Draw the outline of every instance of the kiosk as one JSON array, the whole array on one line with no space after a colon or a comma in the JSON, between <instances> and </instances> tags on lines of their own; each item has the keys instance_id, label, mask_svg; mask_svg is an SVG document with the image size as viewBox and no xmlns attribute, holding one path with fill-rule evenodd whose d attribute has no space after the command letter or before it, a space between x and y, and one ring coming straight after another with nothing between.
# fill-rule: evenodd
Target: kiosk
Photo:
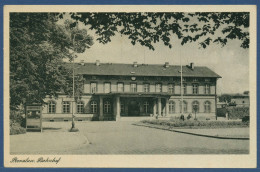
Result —
<instances>
[{"instance_id":1,"label":"kiosk","mask_svg":"<svg viewBox=\"0 0 260 172\"><path fill-rule=\"evenodd\" d=\"M41 132L42 132L42 105L40 104L33 104L29 105L26 105L26 130L37 130Z\"/></svg>"}]
</instances>

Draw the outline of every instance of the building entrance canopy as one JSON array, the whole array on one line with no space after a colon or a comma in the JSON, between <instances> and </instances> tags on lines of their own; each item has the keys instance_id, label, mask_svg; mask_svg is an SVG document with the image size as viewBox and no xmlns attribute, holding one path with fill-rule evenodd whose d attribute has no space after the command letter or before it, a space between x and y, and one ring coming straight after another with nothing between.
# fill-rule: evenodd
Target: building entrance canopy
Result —
<instances>
[{"instance_id":1,"label":"building entrance canopy","mask_svg":"<svg viewBox=\"0 0 260 172\"><path fill-rule=\"evenodd\" d=\"M168 114L168 107L170 95L166 93L161 93L134 92L112 92L108 93L96 93L92 96L99 96L100 108L103 108L103 100L104 98L108 98L112 99L113 103L113 116L117 119L121 117L122 116L153 116L157 115L159 116ZM99 116L101 120L103 117L103 113L101 109Z\"/></svg>"}]
</instances>

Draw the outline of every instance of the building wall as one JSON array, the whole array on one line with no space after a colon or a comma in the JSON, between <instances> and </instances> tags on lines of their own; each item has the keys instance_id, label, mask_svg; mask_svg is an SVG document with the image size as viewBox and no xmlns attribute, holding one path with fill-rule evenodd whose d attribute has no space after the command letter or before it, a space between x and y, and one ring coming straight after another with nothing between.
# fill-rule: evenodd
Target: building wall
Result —
<instances>
[{"instance_id":1,"label":"building wall","mask_svg":"<svg viewBox=\"0 0 260 172\"><path fill-rule=\"evenodd\" d=\"M81 99L81 100L84 104L84 114L78 114L77 111L77 106L75 102L73 103L72 104L72 99L64 95L61 95L57 98L53 98L47 97L44 101L47 103L51 101L54 101L56 104L56 112L54 113L49 113L48 110L48 104L44 105L43 108L42 113L42 117L49 120L61 118L59 119L67 119L72 117L72 105L73 107L74 115L79 118L84 118L88 117L91 118L99 115L97 114L91 114L90 111L90 102L95 99L93 99L92 96L83 96ZM70 113L63 113L63 101L67 101L70 102Z\"/></svg>"},{"instance_id":2,"label":"building wall","mask_svg":"<svg viewBox=\"0 0 260 172\"><path fill-rule=\"evenodd\" d=\"M105 79L102 77L94 79L90 78L87 77L84 83L84 93L88 94L91 93L90 86L91 82L96 82L97 84L97 93L103 93L104 91L104 83L108 83L107 82L111 84L111 92L117 92L118 87L117 84L119 83L123 83L124 85L124 92L130 92L130 84L133 83L137 84L137 92L143 92L143 87L144 83L148 83L150 86L150 92L155 92L156 90L155 85L159 82L162 86L162 92L168 92L168 85L173 83L174 85L174 94L181 94L180 83L179 81L171 81L169 77L169 79L165 78L165 79L159 81L154 78L150 80L142 80L142 78L137 78L137 79L133 81L129 78L125 78L123 79L114 77L113 79ZM210 85L210 94L215 95L216 93L216 84L215 79L211 79L213 80L210 82L206 82L202 80L204 79L199 79L202 81L198 82L194 82L190 79L184 82L186 86L186 93L189 94L193 94L193 89L192 85L197 83L198 87L198 94L200 95L204 95L205 93L205 85L208 84Z\"/></svg>"},{"instance_id":3,"label":"building wall","mask_svg":"<svg viewBox=\"0 0 260 172\"><path fill-rule=\"evenodd\" d=\"M151 93L155 92L155 85L158 83L162 84L162 92L167 94L169 82L174 84L174 94L172 94L169 100L175 102L175 112L167 115L172 116L179 116L181 111L180 110L180 95L181 91L180 87L180 83L178 79L176 80L169 78L163 78L159 80L155 77L151 77L150 79L143 80L143 78L137 78L133 81L128 77L121 78L102 76L97 77L85 76L84 89L84 94L80 99L84 104L84 114L77 114L77 106L75 102L73 104L74 113L77 118L98 118L100 113L99 109L99 102L100 98L94 94L91 93L90 83L95 82L97 83L97 93L104 93L104 83L108 82L111 83L111 92L117 92L118 90L117 85L119 82L124 84L124 92L130 92L130 83L137 83L137 92L144 92L143 86L145 82L150 84L150 91ZM185 94L183 98L187 103L187 113L183 114L186 116L189 114L194 114L192 111L192 104L195 100L199 102L199 110L196 115L197 117L204 118L215 118L215 110L216 82L214 78L210 81L204 82L204 78L201 78L195 82L193 82L192 78L187 78L184 83L187 89L187 94ZM60 95L57 99L48 97L44 101L48 103L50 100L54 100L56 104L56 112L52 114L48 113L48 107L46 104L43 108L43 118L49 120L58 118L63 119L71 119L72 113L72 99L64 95ZM151 114L144 113L144 109L143 102L148 98L137 98L140 105L140 116L146 116L153 115L153 98L149 98L149 113ZM115 107L115 98L108 95L103 95L103 105L107 99L111 102L111 112L102 114L106 118L115 116L113 110ZM71 103L70 113L63 114L62 110L62 104L65 100ZM128 108L129 98L120 98L125 104L125 112L120 114L123 116L127 116L129 110ZM91 102L96 100L97 104L97 113L91 113ZM162 114L166 114L166 102L165 98L162 98ZM210 112L205 112L204 104L206 101L210 101ZM205 84L210 84L210 94L206 95L205 92ZM193 94L193 84L198 84L198 94ZM156 105L156 113L158 113L158 105Z\"/></svg>"},{"instance_id":4,"label":"building wall","mask_svg":"<svg viewBox=\"0 0 260 172\"><path fill-rule=\"evenodd\" d=\"M239 106L243 107L243 106L245 107L249 107L250 104L249 97L240 97L238 98L232 98L231 100L232 104L234 101L238 107Z\"/></svg>"},{"instance_id":5,"label":"building wall","mask_svg":"<svg viewBox=\"0 0 260 172\"><path fill-rule=\"evenodd\" d=\"M199 105L199 109L198 112L196 112L196 116L202 118L211 118L211 119L216 117L216 109L215 100L215 96L184 96L183 99L183 101L187 102L187 112L182 114L187 117L191 113L194 117L195 115L194 111L193 113L192 110L192 104L194 101L198 101ZM180 101L181 97L179 96L173 96L168 100L170 101L174 101L175 103L175 113L169 113L169 116L178 116L181 114L181 110ZM210 103L210 112L205 112L205 109L204 105L206 101L209 101Z\"/></svg>"}]
</instances>

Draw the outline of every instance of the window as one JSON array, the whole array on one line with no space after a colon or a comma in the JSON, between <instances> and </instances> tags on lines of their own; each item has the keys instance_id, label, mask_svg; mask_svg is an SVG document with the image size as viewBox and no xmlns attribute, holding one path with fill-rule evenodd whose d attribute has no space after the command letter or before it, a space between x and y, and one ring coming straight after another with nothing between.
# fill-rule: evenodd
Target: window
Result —
<instances>
[{"instance_id":1,"label":"window","mask_svg":"<svg viewBox=\"0 0 260 172\"><path fill-rule=\"evenodd\" d=\"M156 92L162 92L162 84L158 83L157 85L156 83Z\"/></svg>"},{"instance_id":2,"label":"window","mask_svg":"<svg viewBox=\"0 0 260 172\"><path fill-rule=\"evenodd\" d=\"M84 113L84 103L81 101L77 103L77 113L80 114Z\"/></svg>"},{"instance_id":3,"label":"window","mask_svg":"<svg viewBox=\"0 0 260 172\"><path fill-rule=\"evenodd\" d=\"M111 91L111 84L109 83L105 83L104 86L104 93L110 93Z\"/></svg>"},{"instance_id":4,"label":"window","mask_svg":"<svg viewBox=\"0 0 260 172\"><path fill-rule=\"evenodd\" d=\"M193 84L193 94L198 94L198 85L197 84Z\"/></svg>"},{"instance_id":5,"label":"window","mask_svg":"<svg viewBox=\"0 0 260 172\"><path fill-rule=\"evenodd\" d=\"M198 82L198 78L193 78L193 82Z\"/></svg>"},{"instance_id":6,"label":"window","mask_svg":"<svg viewBox=\"0 0 260 172\"><path fill-rule=\"evenodd\" d=\"M144 88L144 92L150 92L150 85L146 83L145 83L143 87Z\"/></svg>"},{"instance_id":7,"label":"window","mask_svg":"<svg viewBox=\"0 0 260 172\"><path fill-rule=\"evenodd\" d=\"M187 79L183 77L182 80L182 82L186 82L187 80Z\"/></svg>"},{"instance_id":8,"label":"window","mask_svg":"<svg viewBox=\"0 0 260 172\"><path fill-rule=\"evenodd\" d=\"M56 103L54 101L50 101L48 105L48 113L56 113Z\"/></svg>"},{"instance_id":9,"label":"window","mask_svg":"<svg viewBox=\"0 0 260 172\"><path fill-rule=\"evenodd\" d=\"M173 94L174 92L174 84L168 84L168 93Z\"/></svg>"},{"instance_id":10,"label":"window","mask_svg":"<svg viewBox=\"0 0 260 172\"><path fill-rule=\"evenodd\" d=\"M110 113L111 111L111 105L110 101L105 101L104 106L104 113Z\"/></svg>"},{"instance_id":11,"label":"window","mask_svg":"<svg viewBox=\"0 0 260 172\"><path fill-rule=\"evenodd\" d=\"M123 113L124 113L124 103L121 103L120 106L120 112Z\"/></svg>"},{"instance_id":12,"label":"window","mask_svg":"<svg viewBox=\"0 0 260 172\"><path fill-rule=\"evenodd\" d=\"M185 101L183 101L183 108L182 106L182 102L180 100L180 112L182 112L182 107L183 109L183 113L187 113L187 102Z\"/></svg>"},{"instance_id":13,"label":"window","mask_svg":"<svg viewBox=\"0 0 260 172\"><path fill-rule=\"evenodd\" d=\"M197 112L195 113L199 112L199 102L198 101L194 101L192 104L192 112L194 113Z\"/></svg>"},{"instance_id":14,"label":"window","mask_svg":"<svg viewBox=\"0 0 260 172\"><path fill-rule=\"evenodd\" d=\"M131 83L130 87L130 91L133 92L137 92L137 84L135 83Z\"/></svg>"},{"instance_id":15,"label":"window","mask_svg":"<svg viewBox=\"0 0 260 172\"><path fill-rule=\"evenodd\" d=\"M211 109L211 105L209 101L206 101L204 104L205 113L210 113Z\"/></svg>"},{"instance_id":16,"label":"window","mask_svg":"<svg viewBox=\"0 0 260 172\"><path fill-rule=\"evenodd\" d=\"M91 93L96 93L97 91L97 83L93 83L95 82L91 83Z\"/></svg>"},{"instance_id":17,"label":"window","mask_svg":"<svg viewBox=\"0 0 260 172\"><path fill-rule=\"evenodd\" d=\"M210 78L205 78L205 82L210 82Z\"/></svg>"},{"instance_id":18,"label":"window","mask_svg":"<svg viewBox=\"0 0 260 172\"><path fill-rule=\"evenodd\" d=\"M149 104L146 100L144 103L144 111L145 113L149 113Z\"/></svg>"},{"instance_id":19,"label":"window","mask_svg":"<svg viewBox=\"0 0 260 172\"><path fill-rule=\"evenodd\" d=\"M97 102L96 101L92 101L91 104L91 113L97 113Z\"/></svg>"},{"instance_id":20,"label":"window","mask_svg":"<svg viewBox=\"0 0 260 172\"><path fill-rule=\"evenodd\" d=\"M187 88L186 84L183 84L182 87L182 93L185 94L187 93Z\"/></svg>"},{"instance_id":21,"label":"window","mask_svg":"<svg viewBox=\"0 0 260 172\"><path fill-rule=\"evenodd\" d=\"M124 92L124 84L122 83L118 83L117 86L118 92Z\"/></svg>"},{"instance_id":22,"label":"window","mask_svg":"<svg viewBox=\"0 0 260 172\"><path fill-rule=\"evenodd\" d=\"M205 86L205 94L210 94L210 86L211 85L207 84Z\"/></svg>"},{"instance_id":23,"label":"window","mask_svg":"<svg viewBox=\"0 0 260 172\"><path fill-rule=\"evenodd\" d=\"M64 102L63 103L63 113L70 113L70 102L66 101Z\"/></svg>"},{"instance_id":24,"label":"window","mask_svg":"<svg viewBox=\"0 0 260 172\"><path fill-rule=\"evenodd\" d=\"M169 104L169 113L172 114L175 112L175 102L174 101L170 101Z\"/></svg>"}]
</instances>

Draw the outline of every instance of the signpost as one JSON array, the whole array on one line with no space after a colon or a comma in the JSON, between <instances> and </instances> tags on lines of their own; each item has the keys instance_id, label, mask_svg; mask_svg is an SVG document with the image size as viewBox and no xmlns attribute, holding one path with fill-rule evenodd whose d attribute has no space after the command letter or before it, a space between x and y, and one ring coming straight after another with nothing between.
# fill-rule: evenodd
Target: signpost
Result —
<instances>
[{"instance_id":1,"label":"signpost","mask_svg":"<svg viewBox=\"0 0 260 172\"><path fill-rule=\"evenodd\" d=\"M42 132L42 105L38 104L33 104L31 105L26 105L26 130L38 130Z\"/></svg>"}]
</instances>

